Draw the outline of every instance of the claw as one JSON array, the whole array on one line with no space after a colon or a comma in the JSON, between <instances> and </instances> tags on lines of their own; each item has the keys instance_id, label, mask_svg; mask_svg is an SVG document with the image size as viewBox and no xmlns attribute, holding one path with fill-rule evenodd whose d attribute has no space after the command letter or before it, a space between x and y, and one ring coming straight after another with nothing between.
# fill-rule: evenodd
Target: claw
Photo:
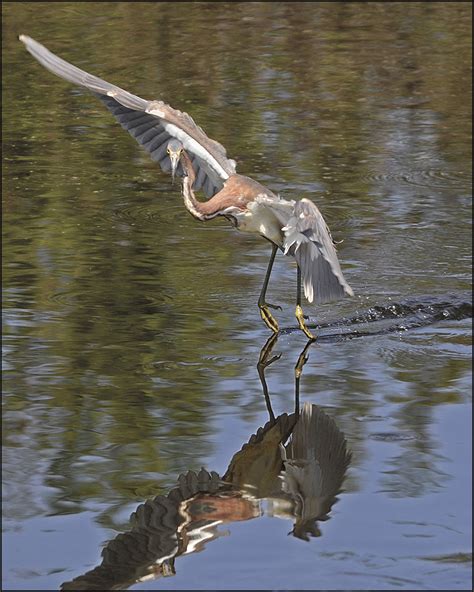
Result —
<instances>
[{"instance_id":1,"label":"claw","mask_svg":"<svg viewBox=\"0 0 474 592\"><path fill-rule=\"evenodd\" d=\"M296 307L295 315L298 321L299 327L305 334L309 339L313 341L317 339L316 338L309 330L306 326L305 322L305 318L306 318L300 305L298 304Z\"/></svg>"},{"instance_id":2,"label":"claw","mask_svg":"<svg viewBox=\"0 0 474 592\"><path fill-rule=\"evenodd\" d=\"M276 305L266 302L262 305L264 306L268 306L266 307L271 308L275 310L282 310L282 307L280 305Z\"/></svg>"},{"instance_id":3,"label":"claw","mask_svg":"<svg viewBox=\"0 0 474 592\"><path fill-rule=\"evenodd\" d=\"M267 304L262 304L264 305L259 305L261 317L267 326L269 328L275 333L279 333L279 328L278 323L271 313Z\"/></svg>"}]
</instances>

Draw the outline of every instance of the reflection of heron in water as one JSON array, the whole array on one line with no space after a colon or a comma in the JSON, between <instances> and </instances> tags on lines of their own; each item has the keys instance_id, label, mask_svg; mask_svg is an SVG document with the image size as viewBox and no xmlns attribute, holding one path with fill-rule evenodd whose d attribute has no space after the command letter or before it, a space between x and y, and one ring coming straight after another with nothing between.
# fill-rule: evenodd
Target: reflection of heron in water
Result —
<instances>
[{"instance_id":1,"label":"reflection of heron in water","mask_svg":"<svg viewBox=\"0 0 474 592\"><path fill-rule=\"evenodd\" d=\"M61 586L61 590L94 590L123 589L135 583L175 574L175 557L204 549L206 543L223 535L218 530L219 525L256 518L264 514L294 520L292 535L304 540L321 534L316 522L327 520L332 506L337 500L351 456L347 450L345 437L334 421L319 406L305 403L298 412L274 416L270 406L271 419L256 431L232 458L222 479L217 473L203 470L180 475L177 486L166 495L160 495L140 505L132 515L132 528L109 542L102 551L102 563L92 570ZM259 374L262 379L266 368L279 357L271 357L274 339L267 342L260 355ZM295 371L295 390L299 389L299 381L308 350L308 344L299 358ZM264 391L269 406L268 390L265 383Z\"/></svg>"},{"instance_id":2,"label":"reflection of heron in water","mask_svg":"<svg viewBox=\"0 0 474 592\"><path fill-rule=\"evenodd\" d=\"M122 125L165 171L172 171L173 177L178 168L184 173L183 194L186 208L197 220L206 221L222 215L240 230L258 234L272 243L271 255L258 303L262 319L273 332L278 332L278 325L269 308L279 308L266 302L266 293L276 253L279 249L297 261L297 276L296 315L299 326L309 338L314 338L305 323L301 302L301 284L308 301L319 303L354 295L343 276L329 229L316 205L311 200L290 201L282 199L266 187L251 179L236 173L236 163L227 157L225 147L207 136L188 114L176 110L161 101L147 101L84 71L63 60L29 37L21 34L20 39L35 58L51 72L71 82L87 88L99 98ZM198 201L193 193L201 188L210 199L205 202Z\"/></svg>"}]
</instances>

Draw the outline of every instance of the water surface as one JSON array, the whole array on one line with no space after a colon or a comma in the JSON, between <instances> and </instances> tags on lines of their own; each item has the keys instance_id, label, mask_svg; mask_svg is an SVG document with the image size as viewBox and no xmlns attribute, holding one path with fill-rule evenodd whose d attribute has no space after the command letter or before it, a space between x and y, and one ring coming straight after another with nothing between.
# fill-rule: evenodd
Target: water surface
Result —
<instances>
[{"instance_id":1,"label":"water surface","mask_svg":"<svg viewBox=\"0 0 474 592\"><path fill-rule=\"evenodd\" d=\"M269 332L260 320L256 303L270 251L264 240L238 233L221 221L199 224L186 213L179 192L93 96L51 75L34 61L16 37L23 32L77 65L146 98L160 98L187 112L238 161L238 169L290 199L311 198L320 206L335 239L344 273L356 297L305 311L322 338L309 348L300 384L300 401L319 405L344 434L353 456L338 500L309 542L287 534L293 527L292 515L278 518L264 506L259 519L230 520L216 529L227 534L175 559L175 575L131 584L134 589L471 589L471 46L470 3L11 3L3 3L3 130L4 582L5 589L56 589L100 564L102 547L130 527L129 515L147 499L170 492L180 474L205 468L223 475L233 455L270 418L256 367ZM266 379L275 415L294 411L294 368L307 340L295 329L295 268L289 259L278 257L268 299L284 308L276 314L284 330L273 350L282 356L266 369Z\"/></svg>"}]
</instances>

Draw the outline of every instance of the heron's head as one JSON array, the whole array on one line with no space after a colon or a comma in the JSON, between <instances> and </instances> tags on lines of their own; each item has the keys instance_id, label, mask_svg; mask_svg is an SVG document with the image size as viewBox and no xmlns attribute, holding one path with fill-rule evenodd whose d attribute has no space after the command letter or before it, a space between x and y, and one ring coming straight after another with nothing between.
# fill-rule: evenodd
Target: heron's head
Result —
<instances>
[{"instance_id":1,"label":"heron's head","mask_svg":"<svg viewBox=\"0 0 474 592\"><path fill-rule=\"evenodd\" d=\"M169 156L171 164L171 168L172 178L174 182L174 180L177 168L180 160L181 154L183 150L183 145L177 139L173 139L168 142L167 148L167 153Z\"/></svg>"}]
</instances>

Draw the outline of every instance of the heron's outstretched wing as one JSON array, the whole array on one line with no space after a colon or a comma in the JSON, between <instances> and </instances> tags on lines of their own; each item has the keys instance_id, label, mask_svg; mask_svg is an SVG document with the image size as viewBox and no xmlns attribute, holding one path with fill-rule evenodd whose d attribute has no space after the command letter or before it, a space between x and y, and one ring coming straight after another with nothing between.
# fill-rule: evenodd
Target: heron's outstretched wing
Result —
<instances>
[{"instance_id":1,"label":"heron's outstretched wing","mask_svg":"<svg viewBox=\"0 0 474 592\"><path fill-rule=\"evenodd\" d=\"M353 296L353 292L343 276L332 239L323 217L314 203L306 198L294 204L294 212L282 230L285 234L284 243L285 254L290 254L295 258L302 274L304 293L309 302L322 303L347 296Z\"/></svg>"},{"instance_id":2,"label":"heron's outstretched wing","mask_svg":"<svg viewBox=\"0 0 474 592\"><path fill-rule=\"evenodd\" d=\"M157 162L166 173L172 169L166 149L168 142L172 137L178 139L190 155L196 175L194 190L202 189L209 198L222 188L224 181L235 172L235 162L227 157L225 148L217 142L209 138L188 114L174 109L161 101L150 101L143 99L80 69L55 55L42 45L26 35L20 35L19 39L24 43L27 49L44 67L65 80L83 86L98 96L119 122L150 154L153 160Z\"/></svg>"},{"instance_id":3,"label":"heron's outstretched wing","mask_svg":"<svg viewBox=\"0 0 474 592\"><path fill-rule=\"evenodd\" d=\"M285 254L293 256L296 260L302 274L304 293L309 302L323 303L332 300L353 295L353 291L344 279L330 232L321 214L315 204L307 198L297 202L284 200L276 196L259 195L254 201L256 205L263 206L270 211L278 220L282 233L281 243L276 243L284 249ZM252 204L248 207L252 209Z\"/></svg>"}]
</instances>

